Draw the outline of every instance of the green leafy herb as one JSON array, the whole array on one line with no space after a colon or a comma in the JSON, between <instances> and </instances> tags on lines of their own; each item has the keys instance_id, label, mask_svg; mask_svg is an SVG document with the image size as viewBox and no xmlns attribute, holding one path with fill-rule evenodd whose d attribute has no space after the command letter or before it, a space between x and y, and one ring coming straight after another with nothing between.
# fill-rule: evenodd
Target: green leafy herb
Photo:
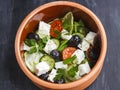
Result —
<instances>
[{"instance_id":1,"label":"green leafy herb","mask_svg":"<svg viewBox=\"0 0 120 90\"><path fill-rule=\"evenodd\" d=\"M46 44L48 40L48 38L47 37L43 37L42 40L42 42Z\"/></svg>"},{"instance_id":2,"label":"green leafy herb","mask_svg":"<svg viewBox=\"0 0 120 90\"><path fill-rule=\"evenodd\" d=\"M77 71L78 71L78 68L73 66L73 67L68 70L67 72L70 77L74 77L75 76Z\"/></svg>"},{"instance_id":3,"label":"green leafy herb","mask_svg":"<svg viewBox=\"0 0 120 90\"><path fill-rule=\"evenodd\" d=\"M85 37L89 31L86 27L79 27L79 28L78 32L84 36Z\"/></svg>"},{"instance_id":4,"label":"green leafy herb","mask_svg":"<svg viewBox=\"0 0 120 90\"><path fill-rule=\"evenodd\" d=\"M29 52L27 53L31 54L36 52L37 50L36 46L32 46L34 47L31 47Z\"/></svg>"},{"instance_id":5,"label":"green leafy herb","mask_svg":"<svg viewBox=\"0 0 120 90\"><path fill-rule=\"evenodd\" d=\"M56 39L60 39L61 37L61 32L60 32L56 30L54 30L54 32L57 36L56 35Z\"/></svg>"},{"instance_id":6,"label":"green leafy herb","mask_svg":"<svg viewBox=\"0 0 120 90\"><path fill-rule=\"evenodd\" d=\"M62 74L58 74L54 77L54 81L56 81L62 78L63 75Z\"/></svg>"},{"instance_id":7,"label":"green leafy herb","mask_svg":"<svg viewBox=\"0 0 120 90\"><path fill-rule=\"evenodd\" d=\"M55 76L54 81L61 79L62 77L65 78L65 69L63 69L59 68L57 71L57 75Z\"/></svg>"},{"instance_id":8,"label":"green leafy herb","mask_svg":"<svg viewBox=\"0 0 120 90\"><path fill-rule=\"evenodd\" d=\"M40 43L38 47L39 52L40 51L43 51L43 49L45 45L42 43Z\"/></svg>"},{"instance_id":9,"label":"green leafy herb","mask_svg":"<svg viewBox=\"0 0 120 90\"><path fill-rule=\"evenodd\" d=\"M67 45L66 44L62 46L57 49L57 50L61 52L62 51L69 45Z\"/></svg>"},{"instance_id":10,"label":"green leafy herb","mask_svg":"<svg viewBox=\"0 0 120 90\"><path fill-rule=\"evenodd\" d=\"M64 60L63 63L66 64L72 64L75 59L76 59L76 55L73 56Z\"/></svg>"},{"instance_id":11,"label":"green leafy herb","mask_svg":"<svg viewBox=\"0 0 120 90\"><path fill-rule=\"evenodd\" d=\"M36 43L35 39L25 39L25 41L24 41L26 45L30 46L29 47L37 45L36 44Z\"/></svg>"},{"instance_id":12,"label":"green leafy herb","mask_svg":"<svg viewBox=\"0 0 120 90\"><path fill-rule=\"evenodd\" d=\"M78 22L74 22L73 28L75 33L77 33L79 24Z\"/></svg>"},{"instance_id":13,"label":"green leafy herb","mask_svg":"<svg viewBox=\"0 0 120 90\"><path fill-rule=\"evenodd\" d=\"M68 46L67 44L68 40L64 40L62 41L61 42L61 43L57 50L60 51L61 51Z\"/></svg>"},{"instance_id":14,"label":"green leafy herb","mask_svg":"<svg viewBox=\"0 0 120 90\"><path fill-rule=\"evenodd\" d=\"M65 69L58 68L60 69L57 70L57 74L58 73L64 74L65 73Z\"/></svg>"}]
</instances>

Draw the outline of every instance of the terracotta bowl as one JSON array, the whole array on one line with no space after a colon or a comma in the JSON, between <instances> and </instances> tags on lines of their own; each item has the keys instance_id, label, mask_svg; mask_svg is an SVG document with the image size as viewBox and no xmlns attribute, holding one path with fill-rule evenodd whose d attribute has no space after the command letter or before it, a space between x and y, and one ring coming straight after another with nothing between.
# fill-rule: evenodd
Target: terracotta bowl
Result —
<instances>
[{"instance_id":1,"label":"terracotta bowl","mask_svg":"<svg viewBox=\"0 0 120 90\"><path fill-rule=\"evenodd\" d=\"M94 13L85 7L79 4L73 2L65 1L55 1L57 2L52 2L41 6L32 11L23 21L20 26L17 33L15 41L15 52L17 60L18 63L20 67L27 77L36 85L42 89L51 90L80 90L84 89L89 86L89 85L93 83L93 82L98 76L102 68L104 61L105 56L106 54L107 44L106 35L103 27L100 21ZM22 53L20 49L21 45L25 38L28 33L34 30L35 30L38 25L39 21L42 20L46 22L48 22L56 18L63 17L68 11L72 11L76 20L81 18L87 25L89 27L94 31L98 33L100 37L100 41L101 47L100 55L97 61L97 62L90 72L90 73L86 75L80 79L73 82L68 83L64 84L56 84L52 83L42 80L30 72L24 63L24 59L22 57Z\"/></svg>"}]
</instances>

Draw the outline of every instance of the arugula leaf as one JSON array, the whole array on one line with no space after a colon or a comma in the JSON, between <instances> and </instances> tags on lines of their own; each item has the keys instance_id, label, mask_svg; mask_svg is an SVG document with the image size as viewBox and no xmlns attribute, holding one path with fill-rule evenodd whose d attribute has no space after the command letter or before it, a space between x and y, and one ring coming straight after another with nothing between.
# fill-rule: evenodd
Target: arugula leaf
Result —
<instances>
[{"instance_id":1,"label":"arugula leaf","mask_svg":"<svg viewBox=\"0 0 120 90\"><path fill-rule=\"evenodd\" d=\"M70 68L71 69L67 71L67 72L70 77L74 77L75 76L78 69L77 68L77 67L72 66L74 67Z\"/></svg>"},{"instance_id":2,"label":"arugula leaf","mask_svg":"<svg viewBox=\"0 0 120 90\"><path fill-rule=\"evenodd\" d=\"M36 52L37 50L36 46L32 46L34 47L31 47L29 52L27 53L31 54Z\"/></svg>"},{"instance_id":3,"label":"arugula leaf","mask_svg":"<svg viewBox=\"0 0 120 90\"><path fill-rule=\"evenodd\" d=\"M36 44L36 43L35 39L25 39L24 43L30 47L33 46L37 45Z\"/></svg>"},{"instance_id":4,"label":"arugula leaf","mask_svg":"<svg viewBox=\"0 0 120 90\"><path fill-rule=\"evenodd\" d=\"M63 63L66 64L72 64L75 59L76 59L76 55L73 56L64 60Z\"/></svg>"}]
</instances>

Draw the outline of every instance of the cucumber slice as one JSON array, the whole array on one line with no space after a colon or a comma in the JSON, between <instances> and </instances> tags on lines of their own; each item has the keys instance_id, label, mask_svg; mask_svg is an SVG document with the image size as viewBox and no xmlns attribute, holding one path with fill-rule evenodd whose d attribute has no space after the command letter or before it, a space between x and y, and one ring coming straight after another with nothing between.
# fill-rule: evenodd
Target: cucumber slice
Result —
<instances>
[{"instance_id":1,"label":"cucumber slice","mask_svg":"<svg viewBox=\"0 0 120 90\"><path fill-rule=\"evenodd\" d=\"M38 64L40 59L43 55L42 53L38 52L31 54L30 54L27 52L25 52L24 55L25 59L25 63L29 70L34 73L35 71L35 65Z\"/></svg>"},{"instance_id":2,"label":"cucumber slice","mask_svg":"<svg viewBox=\"0 0 120 90\"><path fill-rule=\"evenodd\" d=\"M50 66L50 70L52 70L54 66L55 62L55 60L48 55L44 55L40 60L40 61L44 61Z\"/></svg>"},{"instance_id":3,"label":"cucumber slice","mask_svg":"<svg viewBox=\"0 0 120 90\"><path fill-rule=\"evenodd\" d=\"M62 21L64 29L68 30L68 31L71 35L73 32L73 26L74 18L72 12L68 12L62 19Z\"/></svg>"},{"instance_id":4,"label":"cucumber slice","mask_svg":"<svg viewBox=\"0 0 120 90\"><path fill-rule=\"evenodd\" d=\"M53 40L54 44L55 43L57 47L58 48L60 44L59 40L55 39L50 39Z\"/></svg>"}]
</instances>

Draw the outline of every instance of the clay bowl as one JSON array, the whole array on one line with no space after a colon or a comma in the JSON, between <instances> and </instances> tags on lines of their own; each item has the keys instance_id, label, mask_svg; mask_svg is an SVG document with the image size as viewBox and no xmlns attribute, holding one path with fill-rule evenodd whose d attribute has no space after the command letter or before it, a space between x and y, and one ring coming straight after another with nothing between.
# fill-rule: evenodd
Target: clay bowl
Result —
<instances>
[{"instance_id":1,"label":"clay bowl","mask_svg":"<svg viewBox=\"0 0 120 90\"><path fill-rule=\"evenodd\" d=\"M20 26L16 35L15 44L15 52L17 60L18 63L20 67L25 74L34 84L43 89L50 90L80 90L84 89L89 86L89 85L93 83L93 82L98 76L102 68L104 61L105 56L106 54L107 44L106 35L103 27L100 21L96 15L91 11L85 7L79 4L73 2L65 1L55 1L57 2L52 2L41 6L32 11L23 21ZM20 49L21 45L25 38L28 33L34 30L35 30L38 25L39 21L42 20L46 22L48 22L56 18L58 18L64 16L68 11L72 11L76 20L81 18L87 25L92 30L98 33L100 37L100 42L101 46L100 55L97 61L97 62L90 72L90 73L81 78L80 79L73 82L68 83L64 84L56 84L52 83L42 80L30 72L27 67L26 67L24 63L24 59L22 57L22 53Z\"/></svg>"}]
</instances>

